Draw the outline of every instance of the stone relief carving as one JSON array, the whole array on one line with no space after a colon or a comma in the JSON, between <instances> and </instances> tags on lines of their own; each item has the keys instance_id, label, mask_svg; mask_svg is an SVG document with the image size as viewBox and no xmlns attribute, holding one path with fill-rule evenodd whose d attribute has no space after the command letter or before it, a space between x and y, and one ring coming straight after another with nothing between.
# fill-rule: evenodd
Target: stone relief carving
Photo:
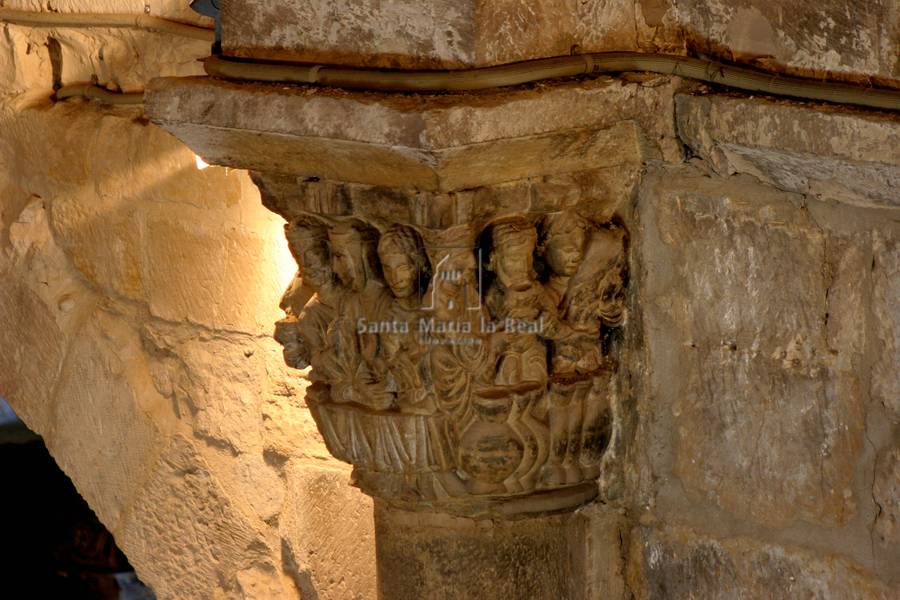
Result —
<instances>
[{"instance_id":1,"label":"stone relief carving","mask_svg":"<svg viewBox=\"0 0 900 600\"><path fill-rule=\"evenodd\" d=\"M505 216L476 229L466 224L437 230L403 224L366 223L357 217L309 214L287 225L288 241L300 270L281 304L287 315L275 328L288 364L299 369L311 366L308 404L332 454L354 465L355 482L370 494L390 500L453 506L473 499L500 500L550 492L584 484L599 476L612 425L611 399L616 364L603 353L603 336L624 323L627 275L626 231L610 223L596 223L570 209L550 213Z\"/></svg>"}]
</instances>

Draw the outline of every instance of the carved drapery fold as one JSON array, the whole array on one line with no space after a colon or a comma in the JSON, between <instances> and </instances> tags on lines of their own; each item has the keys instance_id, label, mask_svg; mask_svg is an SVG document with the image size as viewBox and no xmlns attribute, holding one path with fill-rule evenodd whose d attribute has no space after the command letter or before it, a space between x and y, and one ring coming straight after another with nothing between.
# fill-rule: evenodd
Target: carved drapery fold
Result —
<instances>
[{"instance_id":1,"label":"carved drapery fold","mask_svg":"<svg viewBox=\"0 0 900 600\"><path fill-rule=\"evenodd\" d=\"M307 402L331 453L354 466L354 481L367 493L390 501L470 514L505 506L510 512L526 511L529 500L541 498L544 511L582 502L594 495L615 419L616 363L606 350L608 336L625 323L624 299L627 282L627 233L607 211L597 211L598 198L546 202L530 210L461 206L454 200L444 207L434 199L372 187L367 202L350 201L343 186L325 182L298 182L256 174L256 179L270 208L285 203L284 189L292 189L286 233L300 272L281 302L287 316L277 324L276 337L283 344L286 363L297 368L311 367ZM507 508L524 499L525 508Z\"/></svg>"}]
</instances>

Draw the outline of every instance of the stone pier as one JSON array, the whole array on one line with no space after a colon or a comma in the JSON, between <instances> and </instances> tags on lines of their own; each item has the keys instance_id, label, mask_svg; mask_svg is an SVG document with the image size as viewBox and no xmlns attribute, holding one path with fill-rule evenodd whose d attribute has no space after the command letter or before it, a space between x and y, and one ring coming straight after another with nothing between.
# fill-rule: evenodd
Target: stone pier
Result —
<instances>
[{"instance_id":1,"label":"stone pier","mask_svg":"<svg viewBox=\"0 0 900 600\"><path fill-rule=\"evenodd\" d=\"M287 220L287 238L301 270L281 301L286 314L275 332L290 366L311 369L307 402L331 454L353 465L353 483L378 500L376 530L381 591L384 598L464 597L494 579L498 594L520 597L570 597L567 586L583 587L584 575L573 578L571 561L586 522L566 515L603 495L619 495L633 412L624 360L637 349L629 346L630 202L646 162L679 153L674 144L648 142L654 108L672 102L670 83L652 88L609 81L569 83L538 93L534 89L411 100L404 96L175 79L156 81L147 99L153 120L179 137L208 162L250 170L266 206ZM558 111L585 107L574 120ZM461 130L455 125L461 117L474 126ZM547 116L526 123L523 114Z\"/></svg>"},{"instance_id":2,"label":"stone pier","mask_svg":"<svg viewBox=\"0 0 900 600\"><path fill-rule=\"evenodd\" d=\"M209 48L117 32L48 33L4 25L0 149L0 363L0 392L47 446L160 599L497 599L894 598L900 590L900 244L900 116L895 112L744 93L669 75L630 73L552 80L473 92L412 94L212 78L196 62ZM468 69L584 52L629 51L703 57L784 74L899 89L897 7L886 2L708 2L673 0L623 2L471 1L323 2L236 0L221 4L222 53L227 58L397 69ZM80 100L52 104L36 93L60 77L146 92L144 109L106 107ZM150 9L183 20L183 8L163 2ZM59 40L56 57L39 53L49 36ZM113 77L135 55L135 69Z\"/></svg>"}]
</instances>

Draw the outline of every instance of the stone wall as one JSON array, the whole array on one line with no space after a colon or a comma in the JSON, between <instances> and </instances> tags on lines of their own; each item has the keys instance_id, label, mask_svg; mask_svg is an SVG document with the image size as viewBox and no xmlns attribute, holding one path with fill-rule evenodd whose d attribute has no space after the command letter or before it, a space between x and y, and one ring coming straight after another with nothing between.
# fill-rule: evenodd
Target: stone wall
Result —
<instances>
[{"instance_id":1,"label":"stone wall","mask_svg":"<svg viewBox=\"0 0 900 600\"><path fill-rule=\"evenodd\" d=\"M892 597L898 583L898 545L891 537L898 498L887 491L897 480L898 417L879 391L896 385L896 353L891 351L898 310L896 295L889 299L880 291L896 283L896 254L890 250L899 235L893 211L832 204L770 186L744 174L717 175L701 164L660 168L647 174L638 203L641 223L642 309L649 375L637 403L641 419L636 436L635 477L639 479L630 549L634 592L651 597ZM894 366L889 374L882 365L886 360Z\"/></svg>"},{"instance_id":2,"label":"stone wall","mask_svg":"<svg viewBox=\"0 0 900 600\"><path fill-rule=\"evenodd\" d=\"M581 510L571 554L584 598L893 598L900 589L900 373L899 122L896 116L801 103L703 93L678 81L633 76L596 83L552 85L482 97L484 108L440 109L432 121L483 128L484 139L502 139L502 127L558 129L567 110L578 127L627 125L615 139L638 146L641 179L619 187L621 215L631 234L631 291L622 386L629 421L622 428L620 471L603 480L603 500ZM283 242L282 221L266 210L246 172L217 167L200 170L190 149L148 122L138 108L110 108L79 100L49 103L55 71L64 84L91 79L125 90L142 89L150 77L198 75L205 44L139 32L36 30L7 26L0 46L0 391L47 445L159 598L375 598L375 552L372 502L349 484L349 469L328 456L304 403L305 378L284 367L280 348L271 338L281 293L296 268ZM680 3L676 13L737 50L742 33ZM877 50L871 59L836 48L836 63L883 75L896 74ZM59 2L60 9L142 11L144 2L113 3ZM405 135L399 127L378 131L380 99L366 97L372 127L353 136ZM666 2L641 2L641 13L667 23L674 14ZM151 4L153 13L191 19L175 1ZM310 137L318 126L355 127L343 117L308 124ZM406 140L387 139L384 146L415 145L426 137L414 131ZM490 112L518 93L519 113ZM762 3L746 2L742 10L774 20ZM755 17L738 21L752 33L769 29ZM798 25L795 34L819 45L815 32ZM808 43L795 51L818 70ZM340 114L324 93L321 115ZM404 100L404 111L415 121L418 100ZM792 36L771 31L790 55ZM896 3L886 2L878 10L896 15ZM447 128L447 147L462 143ZM40 2L6 2L35 10ZM321 102L312 92L302 102Z\"/></svg>"},{"instance_id":3,"label":"stone wall","mask_svg":"<svg viewBox=\"0 0 900 600\"><path fill-rule=\"evenodd\" d=\"M225 54L323 63L408 68L461 68L492 65L580 52L632 51L698 55L762 67L768 70L816 77L823 75L862 82L876 81L896 88L900 72L900 5L894 0L824 0L815 4L796 0L437 0L425 11L418 0L367 3L344 0L234 0L223 5L224 50Z\"/></svg>"},{"instance_id":4,"label":"stone wall","mask_svg":"<svg viewBox=\"0 0 900 600\"><path fill-rule=\"evenodd\" d=\"M27 424L43 436L54 457L117 540L141 576L163 598L373 598L374 550L371 501L349 485L349 468L329 457L304 403L305 380L285 367L279 346L271 337L281 294L296 267L284 241L283 220L266 210L246 172L214 167L199 171L193 153L171 136L146 122L141 108L112 108L81 100L51 104L54 65L47 44L53 38L61 49L56 68L65 84L99 79L102 84L128 91L142 89L150 77L201 73L196 59L208 54L208 44L137 31L37 29L3 26L0 47L0 389ZM142 12L144 2L55 2L63 10ZM150 3L154 9L179 19L191 14L180 2ZM40 2L19 2L23 8L39 9Z\"/></svg>"}]
</instances>

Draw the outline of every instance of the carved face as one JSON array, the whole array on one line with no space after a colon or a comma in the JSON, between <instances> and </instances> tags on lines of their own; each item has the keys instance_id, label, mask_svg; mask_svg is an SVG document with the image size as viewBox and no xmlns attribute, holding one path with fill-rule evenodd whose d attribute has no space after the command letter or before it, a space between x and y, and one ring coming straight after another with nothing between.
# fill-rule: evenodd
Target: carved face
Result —
<instances>
[{"instance_id":1,"label":"carved face","mask_svg":"<svg viewBox=\"0 0 900 600\"><path fill-rule=\"evenodd\" d=\"M494 269L500 282L505 288L516 290L524 290L532 285L533 263L533 248L529 249L527 244L522 245L506 246L495 251L493 259Z\"/></svg>"},{"instance_id":2,"label":"carved face","mask_svg":"<svg viewBox=\"0 0 900 600\"><path fill-rule=\"evenodd\" d=\"M300 254L300 267L303 280L303 284L316 291L320 290L330 282L332 275L331 266L328 259L327 251L323 243L307 247Z\"/></svg>"},{"instance_id":3,"label":"carved face","mask_svg":"<svg viewBox=\"0 0 900 600\"><path fill-rule=\"evenodd\" d=\"M332 249L332 269L342 283L352 290L359 291L365 287L365 276L361 249L358 243L348 237L342 236L334 238Z\"/></svg>"},{"instance_id":4,"label":"carved face","mask_svg":"<svg viewBox=\"0 0 900 600\"><path fill-rule=\"evenodd\" d=\"M332 274L329 257L329 252L325 228L321 226L311 225L307 223L298 223L286 228L286 235L290 252L294 257L298 265L305 286L316 291L320 291L322 287L331 282Z\"/></svg>"},{"instance_id":5,"label":"carved face","mask_svg":"<svg viewBox=\"0 0 900 600\"><path fill-rule=\"evenodd\" d=\"M400 298L406 298L412 296L417 290L417 270L414 261L409 257L403 254L395 252L389 252L385 253L381 253L381 263L384 277L395 297Z\"/></svg>"},{"instance_id":6,"label":"carved face","mask_svg":"<svg viewBox=\"0 0 900 600\"><path fill-rule=\"evenodd\" d=\"M582 229L573 230L569 235L558 235L551 238L548 244L546 254L546 260L552 271L558 275L569 277L576 273L584 257L584 251L586 239L586 234Z\"/></svg>"},{"instance_id":7,"label":"carved face","mask_svg":"<svg viewBox=\"0 0 900 600\"><path fill-rule=\"evenodd\" d=\"M625 299L624 262L621 258L611 267L603 277L598 286L598 290L600 298L599 307L599 313L606 323L610 325L616 325L620 323L624 314Z\"/></svg>"}]
</instances>

